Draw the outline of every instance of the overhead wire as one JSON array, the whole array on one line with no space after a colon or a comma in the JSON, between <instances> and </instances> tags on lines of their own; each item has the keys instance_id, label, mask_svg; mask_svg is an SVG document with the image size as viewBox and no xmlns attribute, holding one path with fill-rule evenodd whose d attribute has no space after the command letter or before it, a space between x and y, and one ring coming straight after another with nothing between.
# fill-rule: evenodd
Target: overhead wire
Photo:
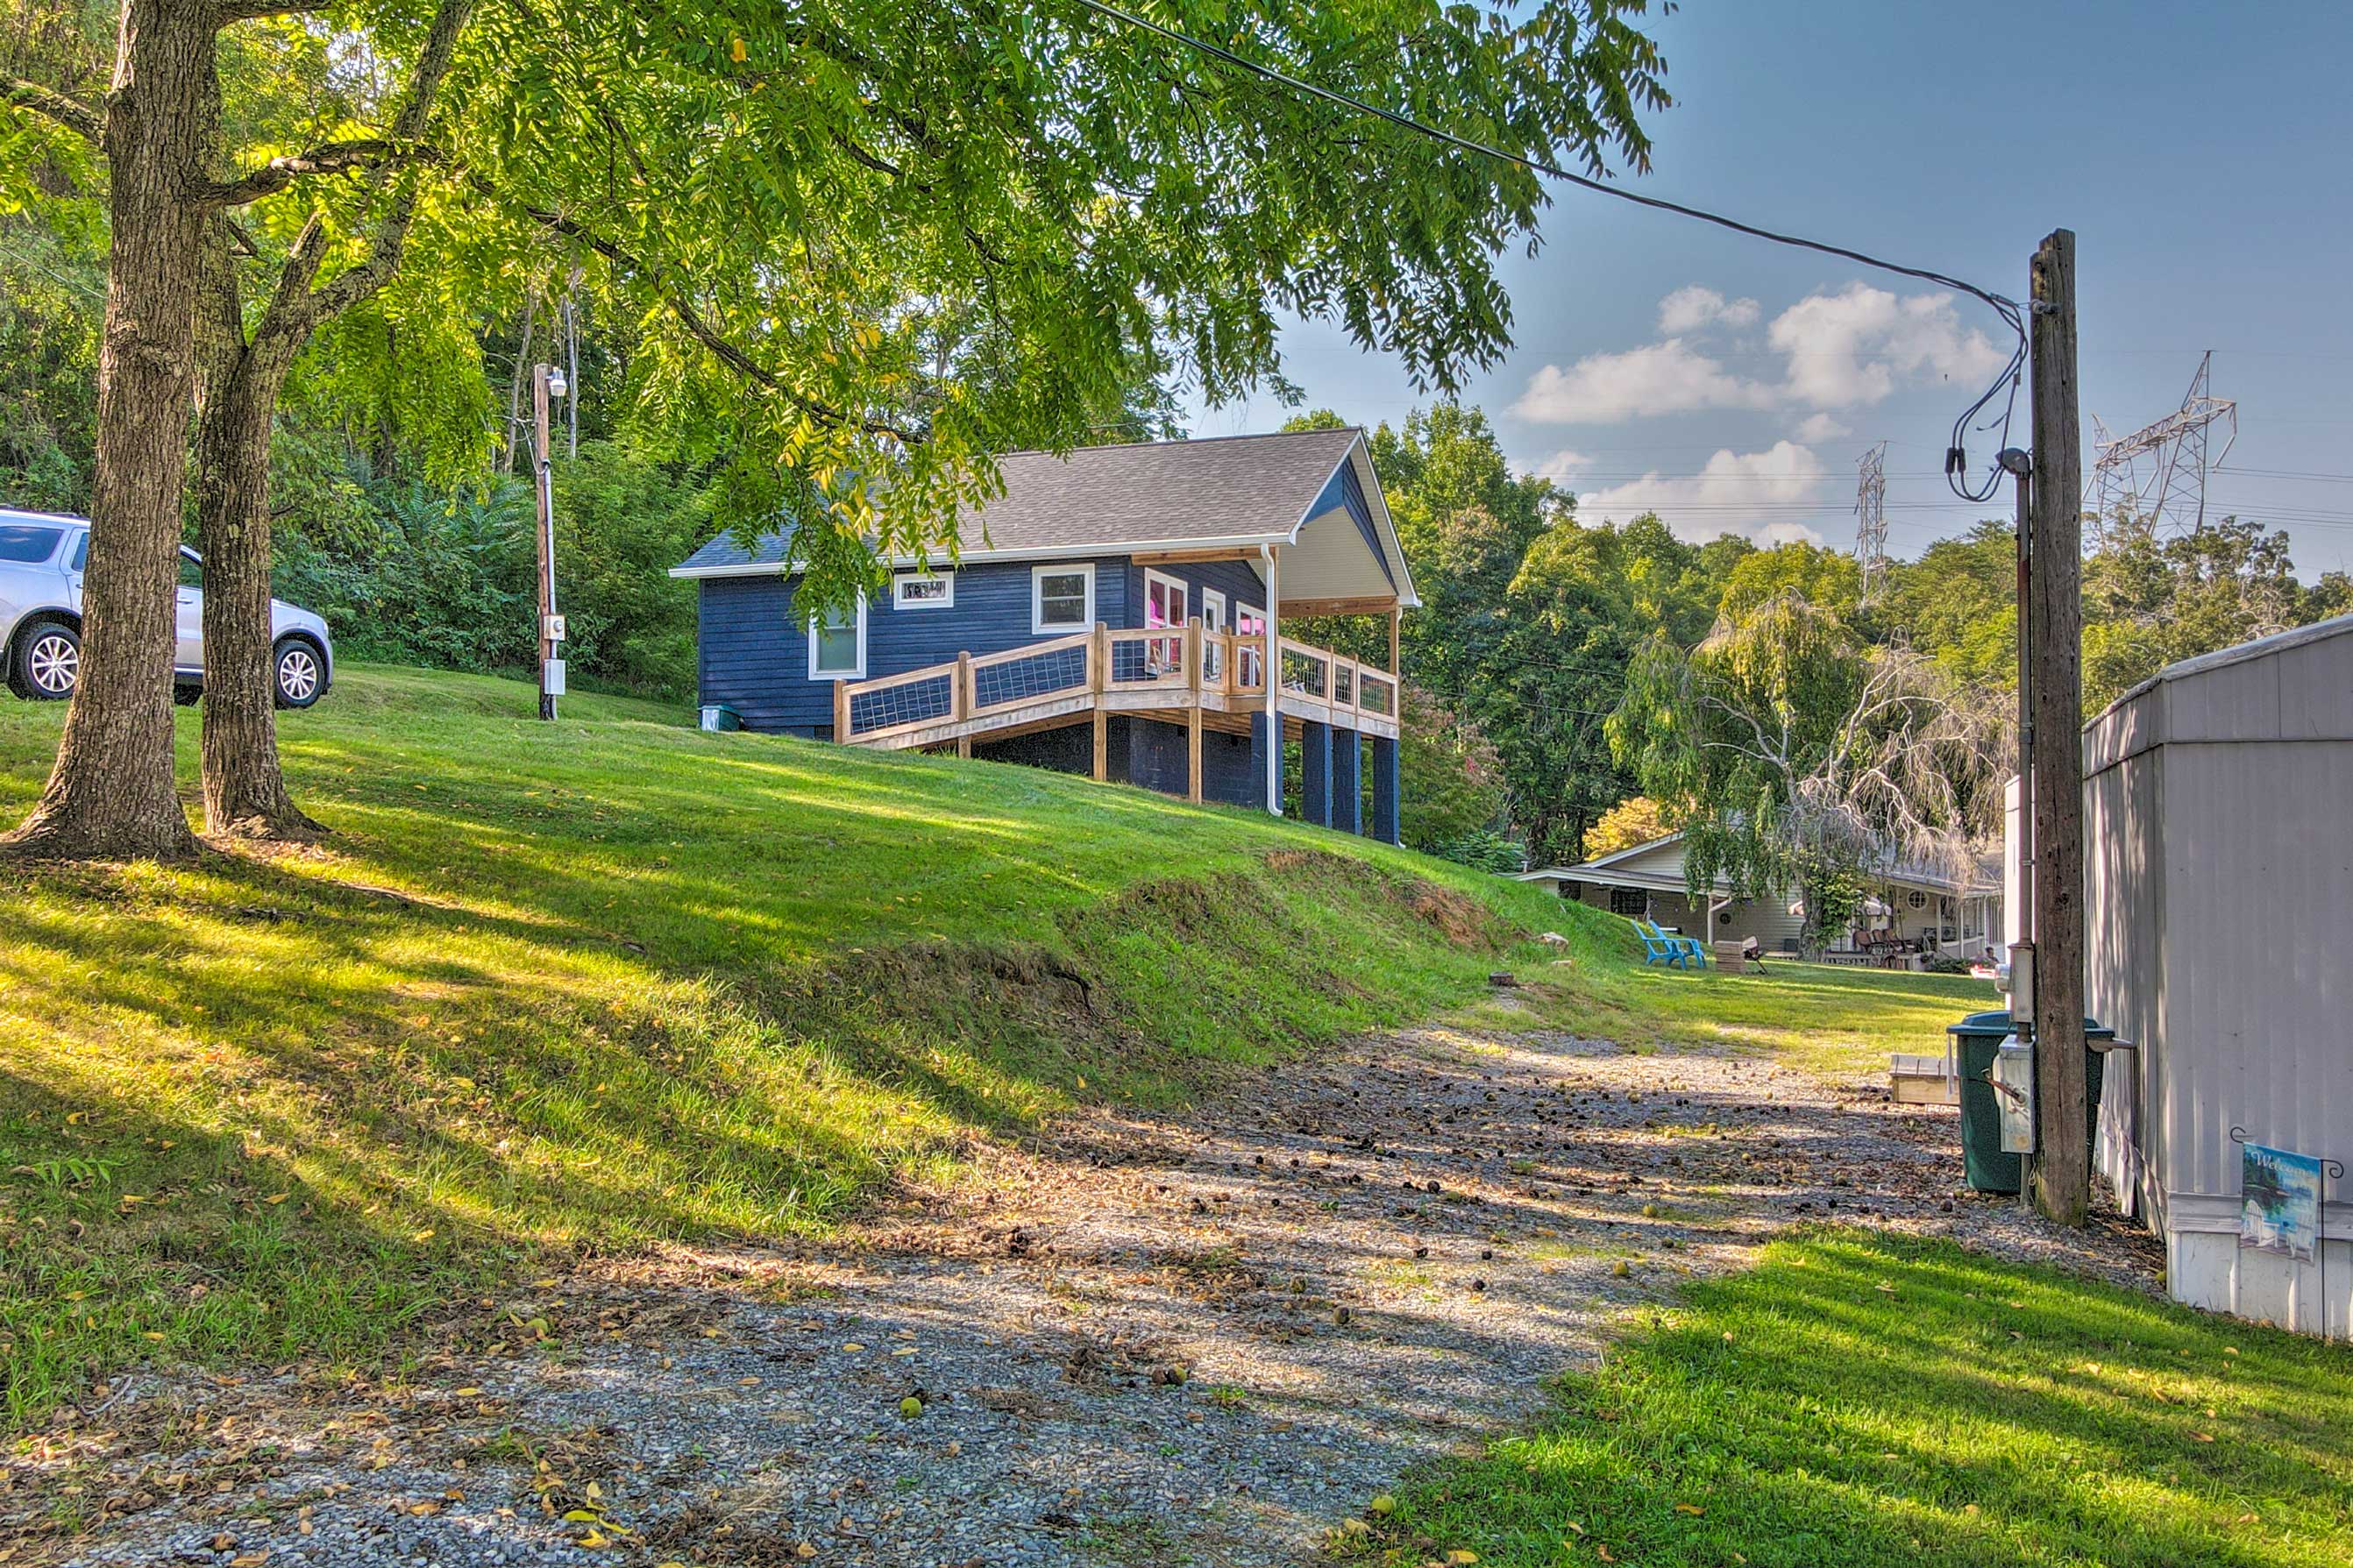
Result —
<instances>
[{"instance_id":1,"label":"overhead wire","mask_svg":"<svg viewBox=\"0 0 2353 1568\"><path fill-rule=\"evenodd\" d=\"M1642 194L1528 156L1514 153L1283 71L1226 47L1099 0L1077 0L1084 9L1189 48L1256 77L1394 125L1440 142L1623 201L1700 221L1757 239L1840 258L1869 268L1925 281L1976 298L1992 309L2015 335L2016 348L2002 373L1956 422L1947 456L1946 478L1956 494L1967 501L1984 502L1997 491L2003 471L1997 461L1979 489L1967 484L1966 437L1970 421L2008 386L2009 396L2000 417L2001 444L2006 447L2028 344L2023 305L1951 274L1891 261L1861 250L1768 228L1689 205Z\"/></svg>"}]
</instances>

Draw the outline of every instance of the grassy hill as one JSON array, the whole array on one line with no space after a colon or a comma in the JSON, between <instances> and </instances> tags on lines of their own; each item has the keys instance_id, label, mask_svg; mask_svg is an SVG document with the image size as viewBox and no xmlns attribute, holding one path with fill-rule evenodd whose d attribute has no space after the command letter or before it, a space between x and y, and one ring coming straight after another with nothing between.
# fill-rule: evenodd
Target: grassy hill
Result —
<instances>
[{"instance_id":1,"label":"grassy hill","mask_svg":"<svg viewBox=\"0 0 2353 1568\"><path fill-rule=\"evenodd\" d=\"M1531 997L1551 1022L1641 1045L1683 1040L1788 1051L1840 1073L1877 1068L1890 1047L1931 1048L1943 1022L1990 994L1968 983L1782 968L1770 980L1642 970L1624 923L1515 884L1346 836L1033 770L693 731L683 710L584 695L542 725L528 687L479 677L360 668L316 710L283 716L284 754L300 799L334 832L318 849L211 858L192 868L0 867L0 1422L22 1424L105 1369L136 1357L368 1357L463 1288L664 1239L775 1237L821 1228L879 1183L948 1179L976 1138L1014 1136L1083 1098L1168 1102L1219 1071L1473 1001L1498 965L1556 981ZM28 807L54 754L60 709L0 701L0 816ZM197 715L180 714L183 776L193 797ZM1548 928L1569 936L1572 968L1527 939Z\"/></svg>"},{"instance_id":2,"label":"grassy hill","mask_svg":"<svg viewBox=\"0 0 2353 1568\"><path fill-rule=\"evenodd\" d=\"M822 1226L855 1195L897 1175L939 1176L977 1134L1014 1134L1082 1096L1180 1096L1219 1063L1253 1062L1469 998L1525 935L1572 914L1538 893L1363 840L1029 770L692 731L683 711L613 698L568 698L562 722L537 723L527 687L482 678L358 668L318 710L285 718L285 756L300 798L335 831L320 849L192 867L0 870L0 1171L6 1171L0 1322L9 1417L25 1420L78 1380L135 1355L362 1355L459 1285L545 1263L550 1249L624 1248L663 1237L778 1235ZM19 814L39 790L62 715L57 708L0 702L0 814ZM196 716L181 714L182 767L193 795ZM1577 922L1579 947L1600 962L1616 933Z\"/></svg>"}]
</instances>

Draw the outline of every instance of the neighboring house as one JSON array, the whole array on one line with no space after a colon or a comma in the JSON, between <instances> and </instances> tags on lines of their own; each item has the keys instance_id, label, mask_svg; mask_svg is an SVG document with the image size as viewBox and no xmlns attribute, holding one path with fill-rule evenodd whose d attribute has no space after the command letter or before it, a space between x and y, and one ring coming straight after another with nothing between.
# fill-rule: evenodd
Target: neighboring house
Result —
<instances>
[{"instance_id":1,"label":"neighboring house","mask_svg":"<svg viewBox=\"0 0 2353 1568\"><path fill-rule=\"evenodd\" d=\"M849 616L816 626L794 608L798 574L786 534L769 534L749 551L731 535L711 541L671 574L699 583L701 700L732 709L745 727L892 749L952 747L964 754L1083 772L1189 797L1282 810L1285 740L1298 742L1301 803L1308 819L1395 842L1398 829L1398 618L1419 604L1361 429L1343 429L1009 454L997 460L1004 493L962 519L954 563L894 560L891 591ZM1280 637L1284 617L1371 614L1389 620L1387 664L1361 663ZM1268 672L1279 695L1271 727Z\"/></svg>"},{"instance_id":2,"label":"neighboring house","mask_svg":"<svg viewBox=\"0 0 2353 1568\"><path fill-rule=\"evenodd\" d=\"M2353 1330L2353 1204L2347 1203L2341 1171L2353 1163L2353 977L2344 959L2353 900L2353 616L2344 616L2173 665L2114 702L2084 731L2087 1010L2135 1047L2107 1054L2097 1162L2122 1198L2167 1244L2167 1287L2179 1300L2339 1337ZM2301 1258L2242 1245L2242 1141L2343 1163L2318 1184L2322 1239Z\"/></svg>"},{"instance_id":3,"label":"neighboring house","mask_svg":"<svg viewBox=\"0 0 2353 1568\"><path fill-rule=\"evenodd\" d=\"M1525 871L1517 879L1546 886L1560 896L1712 941L1755 940L1761 951L1796 953L1804 924L1803 901L1795 892L1757 900L1737 898L1721 877L1702 900L1689 897L1681 833L1672 833L1577 865ZM1856 952L1863 937L1874 935L1919 943L1922 951L1971 962L1990 957L2000 924L2001 887L1991 876L1979 875L1964 884L1928 867L1901 866L1872 878L1862 920L1830 945L1830 954Z\"/></svg>"}]
</instances>

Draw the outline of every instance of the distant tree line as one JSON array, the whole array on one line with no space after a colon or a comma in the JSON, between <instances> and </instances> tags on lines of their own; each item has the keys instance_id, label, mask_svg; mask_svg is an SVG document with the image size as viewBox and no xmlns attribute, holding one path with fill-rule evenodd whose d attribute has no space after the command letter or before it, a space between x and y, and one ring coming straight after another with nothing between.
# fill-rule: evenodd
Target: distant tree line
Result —
<instances>
[{"instance_id":1,"label":"distant tree line","mask_svg":"<svg viewBox=\"0 0 2353 1568\"><path fill-rule=\"evenodd\" d=\"M1730 532L1694 543L1656 514L1588 522L1550 479L1514 473L1480 410L1444 402L1372 434L1372 451L1424 605L1404 626L1405 671L1418 699L1407 710L1405 834L1417 847L1476 864L1570 863L1672 827L1700 828L1698 861L1812 882L1828 909L1854 883L1852 835L1866 831L1921 850L1985 832L2004 768L2017 676L2014 536L2008 520L1989 520L1888 566L1884 588L1864 605L1859 565L1849 552L1799 542L1764 548ZM2168 535L2127 514L2094 521L2084 572L2086 716L2171 661L2353 609L2353 579L2334 572L2307 585L2295 576L2285 534L2233 517ZM1754 717L1776 726L1773 743L1742 767L1718 767L1734 737L1707 734L1701 710L1746 731ZM1378 629L1340 621L1303 631L1365 657L1382 657ZM1344 424L1341 415L1319 410L1293 426ZM1905 787L1863 798L1894 768ZM1796 837L1777 846L1748 836L1786 829ZM1808 820L1772 822L1777 801Z\"/></svg>"}]
</instances>

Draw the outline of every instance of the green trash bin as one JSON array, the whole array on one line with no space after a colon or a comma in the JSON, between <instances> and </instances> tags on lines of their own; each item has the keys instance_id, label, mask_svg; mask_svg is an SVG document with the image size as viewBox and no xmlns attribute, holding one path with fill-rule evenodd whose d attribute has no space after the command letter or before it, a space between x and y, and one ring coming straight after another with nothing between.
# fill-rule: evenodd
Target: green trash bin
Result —
<instances>
[{"instance_id":1,"label":"green trash bin","mask_svg":"<svg viewBox=\"0 0 2353 1568\"><path fill-rule=\"evenodd\" d=\"M2022 1156L2001 1150L2000 1108L1989 1078L2001 1040L2015 1031L2008 1011L1997 1010L1971 1014L1947 1028L1960 1076L1960 1127L1967 1180L1973 1191L2014 1194L2022 1187ZM2086 1047L2087 1135L2095 1136L2103 1084L2105 1053ZM2085 1018L2086 1041L2114 1039L2115 1032Z\"/></svg>"}]
</instances>

